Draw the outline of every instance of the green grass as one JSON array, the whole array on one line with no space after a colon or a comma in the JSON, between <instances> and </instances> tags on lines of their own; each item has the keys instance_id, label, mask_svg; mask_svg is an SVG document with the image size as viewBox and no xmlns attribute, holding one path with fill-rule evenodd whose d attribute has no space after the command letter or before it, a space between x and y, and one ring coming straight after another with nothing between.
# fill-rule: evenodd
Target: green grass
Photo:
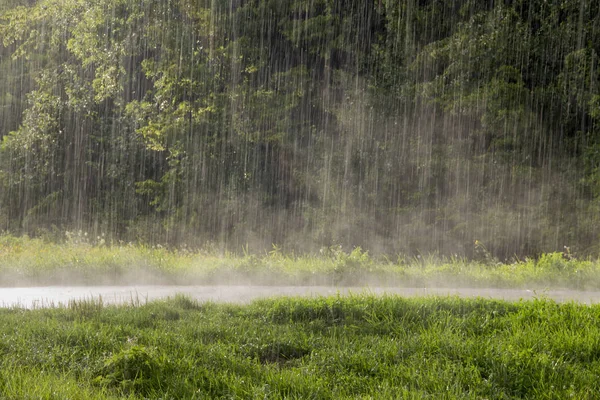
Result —
<instances>
[{"instance_id":1,"label":"green grass","mask_svg":"<svg viewBox=\"0 0 600 400\"><path fill-rule=\"evenodd\" d=\"M0 309L0 399L112 399L116 398L189 399L368 399L397 398L420 399L595 399L600 390L600 306L560 304L544 299L515 303L481 299L373 297L364 295L349 297L268 299L241 306L197 303L185 297L135 306L104 306L98 301L73 302L68 307L36 310Z\"/></svg>"},{"instance_id":2,"label":"green grass","mask_svg":"<svg viewBox=\"0 0 600 400\"><path fill-rule=\"evenodd\" d=\"M596 291L600 286L600 260L578 260L560 253L543 254L539 259L529 259L501 264L485 254L480 261L455 258L424 257L408 259L401 257L374 257L358 248L346 252L339 248L329 248L316 255L302 255L284 254L278 249L262 255L247 254L239 255L214 251L191 250L184 247L177 249L120 243L108 245L100 238L92 240L81 234L68 236L66 241L60 243L25 237L0 236L0 286L71 284L128 284L135 283L218 284L351 285L389 285L411 287L435 286L444 287L483 287L540 289L547 288L570 288Z\"/></svg>"}]
</instances>

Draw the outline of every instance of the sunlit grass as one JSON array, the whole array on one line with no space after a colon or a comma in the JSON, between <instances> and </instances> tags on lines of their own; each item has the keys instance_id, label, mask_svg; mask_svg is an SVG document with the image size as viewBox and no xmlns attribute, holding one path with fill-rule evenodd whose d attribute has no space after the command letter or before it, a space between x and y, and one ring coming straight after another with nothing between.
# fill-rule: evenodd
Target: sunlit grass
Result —
<instances>
[{"instance_id":1,"label":"sunlit grass","mask_svg":"<svg viewBox=\"0 0 600 400\"><path fill-rule=\"evenodd\" d=\"M358 295L347 297L266 299L244 306L198 303L185 297L135 306L107 306L95 301L73 302L66 307L34 310L0 309L0 392L3 398L100 398L249 398L290 399L387 398L504 399L509 398L594 399L600 390L598 371L600 364L600 306L560 304L544 299L514 303L483 299L433 298L409 299L392 296L378 297Z\"/></svg>"},{"instance_id":2,"label":"sunlit grass","mask_svg":"<svg viewBox=\"0 0 600 400\"><path fill-rule=\"evenodd\" d=\"M91 240L79 234L61 243L26 237L0 236L0 277L3 286L47 284L128 284L136 283L199 284L332 285L344 286L359 285L388 285L422 287L427 286L450 287L553 288L600 289L600 262L596 260L578 260L560 253L545 254L537 259L528 259L502 264L492 259L473 261L460 258L443 258L430 256L408 259L401 257L374 257L359 248L347 251L337 247L324 249L319 254L303 255L286 254L276 247L271 252L260 254L244 253L240 255L182 247L178 249L127 243L106 244L101 238Z\"/></svg>"}]
</instances>

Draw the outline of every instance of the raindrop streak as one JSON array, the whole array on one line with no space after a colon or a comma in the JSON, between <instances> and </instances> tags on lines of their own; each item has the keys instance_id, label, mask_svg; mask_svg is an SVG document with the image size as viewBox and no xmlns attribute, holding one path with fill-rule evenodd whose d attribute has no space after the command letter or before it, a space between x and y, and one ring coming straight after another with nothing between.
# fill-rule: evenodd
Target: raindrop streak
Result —
<instances>
[{"instance_id":1,"label":"raindrop streak","mask_svg":"<svg viewBox=\"0 0 600 400\"><path fill-rule=\"evenodd\" d=\"M0 12L0 231L37 236L83 231L108 242L121 240L168 245L213 246L229 251L262 251L276 245L285 252L315 252L325 246L359 247L372 253L480 256L481 251L503 259L563 250L564 245L581 255L600 253L600 2L589 0L436 1L344 0L2 0Z\"/></svg>"}]
</instances>

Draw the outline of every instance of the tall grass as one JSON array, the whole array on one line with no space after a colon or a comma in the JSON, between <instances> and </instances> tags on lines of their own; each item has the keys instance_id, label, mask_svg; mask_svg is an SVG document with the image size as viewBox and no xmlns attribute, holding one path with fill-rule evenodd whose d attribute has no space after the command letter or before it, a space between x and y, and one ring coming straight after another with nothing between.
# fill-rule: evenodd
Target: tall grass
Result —
<instances>
[{"instance_id":1,"label":"tall grass","mask_svg":"<svg viewBox=\"0 0 600 400\"><path fill-rule=\"evenodd\" d=\"M271 252L260 255L246 253L239 255L211 250L200 250L183 247L177 249L136 244L118 243L106 244L102 238L90 239L83 233L69 234L65 241L59 242L26 237L0 236L0 281L3 286L62 284L127 284L136 283L201 284L356 285L437 286L446 287L557 288L600 289L600 262L596 260L577 260L569 254L556 253L544 254L537 259L528 259L502 263L489 257L471 261L458 258L443 258L430 256L408 259L401 257L374 257L359 248L345 251L339 247L327 248L318 254L304 255L285 254L275 247Z\"/></svg>"},{"instance_id":2,"label":"tall grass","mask_svg":"<svg viewBox=\"0 0 600 400\"><path fill-rule=\"evenodd\" d=\"M0 397L11 399L34 398L126 398L133 399L150 398L323 399L356 398L506 399L513 398L550 399L595 399L600 391L600 306L555 303L544 299L515 303L478 299L439 298L407 299L398 297L336 296L310 299L288 298L263 300L245 306L201 304L184 297L136 306L106 306L94 301L75 302L66 307L28 311L21 309L0 309Z\"/></svg>"}]
</instances>

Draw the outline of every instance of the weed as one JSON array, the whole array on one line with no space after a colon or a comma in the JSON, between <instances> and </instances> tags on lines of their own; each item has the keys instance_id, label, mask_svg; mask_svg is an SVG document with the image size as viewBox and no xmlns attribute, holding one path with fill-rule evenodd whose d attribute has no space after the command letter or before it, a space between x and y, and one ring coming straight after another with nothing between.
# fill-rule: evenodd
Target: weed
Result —
<instances>
[{"instance_id":1,"label":"weed","mask_svg":"<svg viewBox=\"0 0 600 400\"><path fill-rule=\"evenodd\" d=\"M146 395L160 390L162 377L161 374L161 364L154 351L148 350L145 346L134 345L110 356L105 362L94 382L100 385L119 388L123 393L127 394L132 392Z\"/></svg>"}]
</instances>

